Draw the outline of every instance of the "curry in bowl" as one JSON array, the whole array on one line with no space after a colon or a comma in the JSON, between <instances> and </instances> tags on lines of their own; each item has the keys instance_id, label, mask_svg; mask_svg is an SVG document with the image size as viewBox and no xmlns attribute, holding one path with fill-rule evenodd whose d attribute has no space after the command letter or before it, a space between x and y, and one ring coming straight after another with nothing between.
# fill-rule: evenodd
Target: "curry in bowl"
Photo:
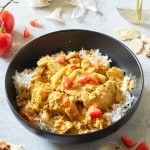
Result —
<instances>
[{"instance_id":1,"label":"curry in bowl","mask_svg":"<svg viewBox=\"0 0 150 150\"><path fill-rule=\"evenodd\" d=\"M16 71L13 77L13 81L16 89L17 95L17 103L20 109L20 114L25 118L32 124L40 128L45 131L60 134L83 134L103 129L107 127L118 120L125 115L128 110L131 106L134 98L129 92L134 88L135 84L135 80L134 75L128 75L127 77L125 70L117 66L111 66L111 59L107 56L102 54L99 49L95 50L83 50L83 49L79 51L71 51L67 53L61 51L58 53L51 55L47 55L40 58L37 62L37 67L33 68L27 68L21 72Z\"/></svg>"}]
</instances>

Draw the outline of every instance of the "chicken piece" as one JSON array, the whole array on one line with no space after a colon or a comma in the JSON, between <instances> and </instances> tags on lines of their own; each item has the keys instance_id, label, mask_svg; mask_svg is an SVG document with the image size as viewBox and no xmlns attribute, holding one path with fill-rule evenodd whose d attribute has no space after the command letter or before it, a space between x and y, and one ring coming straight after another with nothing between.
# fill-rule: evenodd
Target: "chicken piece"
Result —
<instances>
[{"instance_id":1,"label":"chicken piece","mask_svg":"<svg viewBox=\"0 0 150 150\"><path fill-rule=\"evenodd\" d=\"M105 110L107 110L114 102L115 104L115 87L116 85L114 81L107 81L102 87L101 85L98 94L97 92L98 96L97 94L99 101L99 105L100 109Z\"/></svg>"},{"instance_id":2,"label":"chicken piece","mask_svg":"<svg viewBox=\"0 0 150 150\"><path fill-rule=\"evenodd\" d=\"M84 89L80 95L79 99L80 103L81 101L85 107L90 107L88 106L92 105L93 102L89 99L89 92L85 90Z\"/></svg>"},{"instance_id":3,"label":"chicken piece","mask_svg":"<svg viewBox=\"0 0 150 150\"><path fill-rule=\"evenodd\" d=\"M49 104L49 107L50 111L55 112L60 112L61 110L60 111L60 106L62 102L63 93L61 93L57 91L52 91L54 92L50 93L47 100Z\"/></svg>"},{"instance_id":4,"label":"chicken piece","mask_svg":"<svg viewBox=\"0 0 150 150\"><path fill-rule=\"evenodd\" d=\"M43 57L39 60L37 64L38 64L38 67L45 67L43 66L47 67L45 69L47 73L47 76L50 76L50 79L52 75L53 75L60 70L63 66L55 61L54 58L48 56L44 56L46 57Z\"/></svg>"},{"instance_id":5,"label":"chicken piece","mask_svg":"<svg viewBox=\"0 0 150 150\"><path fill-rule=\"evenodd\" d=\"M65 114L71 119L77 119L79 115L79 113L75 103L71 98L70 100L68 96L67 98L65 94L65 96L63 95L64 94L56 91L52 91L54 92L50 93L49 98L48 96L49 106L50 111L54 112L55 113L59 113L57 112L64 114ZM64 96L65 98L63 98Z\"/></svg>"},{"instance_id":6,"label":"chicken piece","mask_svg":"<svg viewBox=\"0 0 150 150\"><path fill-rule=\"evenodd\" d=\"M92 66L91 62L87 59L83 59L81 62L81 68L85 70L89 69L91 66L92 68Z\"/></svg>"},{"instance_id":7,"label":"chicken piece","mask_svg":"<svg viewBox=\"0 0 150 150\"><path fill-rule=\"evenodd\" d=\"M62 68L54 74L51 78L51 83L53 87L56 87L57 86L60 81L61 83L61 78L65 75L67 68L67 66L66 66Z\"/></svg>"},{"instance_id":8,"label":"chicken piece","mask_svg":"<svg viewBox=\"0 0 150 150\"><path fill-rule=\"evenodd\" d=\"M39 66L41 67L37 67L35 71L35 75L32 77L31 82L33 84L36 82L40 82L38 81L43 82L50 82L50 81L47 76L47 72L46 74L47 70L46 72L46 66Z\"/></svg>"},{"instance_id":9,"label":"chicken piece","mask_svg":"<svg viewBox=\"0 0 150 150\"><path fill-rule=\"evenodd\" d=\"M118 90L116 86L116 82L113 80L108 80L106 83L98 87L95 91L90 94L89 98L95 100L92 102L96 102L92 104L95 105L95 106L100 108L100 109L105 111L109 109L113 103L114 104L117 101L119 101L123 100L123 95L121 95L122 93ZM116 101L116 96L117 96L117 100Z\"/></svg>"},{"instance_id":10,"label":"chicken piece","mask_svg":"<svg viewBox=\"0 0 150 150\"><path fill-rule=\"evenodd\" d=\"M124 71L121 69L117 67L113 67L109 69L106 73L107 77L111 80L119 81L117 80L123 80L124 76Z\"/></svg>"},{"instance_id":11,"label":"chicken piece","mask_svg":"<svg viewBox=\"0 0 150 150\"><path fill-rule=\"evenodd\" d=\"M116 102L119 102L124 100L124 96L122 91L119 86L116 85L116 94L115 99L116 97Z\"/></svg>"},{"instance_id":12,"label":"chicken piece","mask_svg":"<svg viewBox=\"0 0 150 150\"><path fill-rule=\"evenodd\" d=\"M51 122L51 126L52 126L54 131L53 132L61 134L65 134L67 132L73 127L73 123L71 121L67 121L65 117L63 116L55 116L55 117L51 119L50 124Z\"/></svg>"},{"instance_id":13,"label":"chicken piece","mask_svg":"<svg viewBox=\"0 0 150 150\"><path fill-rule=\"evenodd\" d=\"M62 68L62 65L58 63L51 57L47 55L47 56L41 58L37 63L38 66L36 70L36 74L32 80L32 81L35 80L40 80L44 82L48 81L49 83L50 81L52 76Z\"/></svg>"},{"instance_id":14,"label":"chicken piece","mask_svg":"<svg viewBox=\"0 0 150 150\"><path fill-rule=\"evenodd\" d=\"M39 106L41 106L44 100L45 101L47 99L49 92L51 92L52 89L50 83L34 82L36 83L30 86L31 98L31 104L33 104L33 109L38 110L39 110Z\"/></svg>"},{"instance_id":15,"label":"chicken piece","mask_svg":"<svg viewBox=\"0 0 150 150\"><path fill-rule=\"evenodd\" d=\"M68 75L68 79L69 78L73 80L75 80L75 79L78 75L83 73L83 70L81 69L77 69L73 71Z\"/></svg>"},{"instance_id":16,"label":"chicken piece","mask_svg":"<svg viewBox=\"0 0 150 150\"><path fill-rule=\"evenodd\" d=\"M73 103L73 101L66 98L67 99L63 99L63 101L61 105L61 109L64 110L64 111L71 120L75 120L78 119L79 115L79 112L75 103L74 101Z\"/></svg>"},{"instance_id":17,"label":"chicken piece","mask_svg":"<svg viewBox=\"0 0 150 150\"><path fill-rule=\"evenodd\" d=\"M39 61L38 59L37 65L39 66L43 66L47 65L51 58L49 57L51 56L46 55L48 56L42 57Z\"/></svg>"},{"instance_id":18,"label":"chicken piece","mask_svg":"<svg viewBox=\"0 0 150 150\"><path fill-rule=\"evenodd\" d=\"M74 51L75 52L70 52L66 57L67 61L68 60L72 58L80 58L80 56L78 52Z\"/></svg>"}]
</instances>

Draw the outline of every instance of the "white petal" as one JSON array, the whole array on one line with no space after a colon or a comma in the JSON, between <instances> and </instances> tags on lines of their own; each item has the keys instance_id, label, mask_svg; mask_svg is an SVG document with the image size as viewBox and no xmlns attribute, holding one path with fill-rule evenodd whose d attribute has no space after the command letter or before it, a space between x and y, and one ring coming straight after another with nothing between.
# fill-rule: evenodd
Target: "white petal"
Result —
<instances>
[{"instance_id":1,"label":"white petal","mask_svg":"<svg viewBox=\"0 0 150 150\"><path fill-rule=\"evenodd\" d=\"M80 7L76 7L73 11L71 18L71 19L75 19L83 17L85 13L85 9Z\"/></svg>"},{"instance_id":2,"label":"white petal","mask_svg":"<svg viewBox=\"0 0 150 150\"><path fill-rule=\"evenodd\" d=\"M29 6L32 7L44 7L49 5L49 0L28 0Z\"/></svg>"},{"instance_id":3,"label":"white petal","mask_svg":"<svg viewBox=\"0 0 150 150\"><path fill-rule=\"evenodd\" d=\"M96 0L82 0L83 4L85 8L90 10L94 12L98 11L97 8L97 4Z\"/></svg>"},{"instance_id":4,"label":"white petal","mask_svg":"<svg viewBox=\"0 0 150 150\"><path fill-rule=\"evenodd\" d=\"M54 10L50 15L44 17L47 19L51 19L59 22L64 23L64 21L61 17L62 8L60 7L59 7L55 9Z\"/></svg>"},{"instance_id":5,"label":"white petal","mask_svg":"<svg viewBox=\"0 0 150 150\"><path fill-rule=\"evenodd\" d=\"M79 7L83 7L82 0L68 0L64 2L66 2L66 3L71 5Z\"/></svg>"}]
</instances>

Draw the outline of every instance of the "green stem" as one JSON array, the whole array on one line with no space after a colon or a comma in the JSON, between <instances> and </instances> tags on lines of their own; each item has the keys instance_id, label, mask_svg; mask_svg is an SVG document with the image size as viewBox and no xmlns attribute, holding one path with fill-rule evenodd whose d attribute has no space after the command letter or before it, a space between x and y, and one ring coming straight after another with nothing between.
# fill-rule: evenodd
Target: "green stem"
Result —
<instances>
[{"instance_id":1,"label":"green stem","mask_svg":"<svg viewBox=\"0 0 150 150\"><path fill-rule=\"evenodd\" d=\"M142 8L143 0L137 0L136 13L138 23L140 23L140 22L142 18Z\"/></svg>"},{"instance_id":2,"label":"green stem","mask_svg":"<svg viewBox=\"0 0 150 150\"><path fill-rule=\"evenodd\" d=\"M13 2L16 3L18 3L13 1L15 0L9 0L5 5L0 8L2 8L0 12L1 14L2 12L9 4Z\"/></svg>"}]
</instances>

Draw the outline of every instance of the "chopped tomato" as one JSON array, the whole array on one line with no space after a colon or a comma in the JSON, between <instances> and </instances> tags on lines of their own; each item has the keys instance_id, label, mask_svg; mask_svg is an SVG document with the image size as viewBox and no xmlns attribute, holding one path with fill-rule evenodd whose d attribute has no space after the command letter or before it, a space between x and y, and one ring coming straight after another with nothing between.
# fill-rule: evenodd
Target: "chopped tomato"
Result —
<instances>
[{"instance_id":1,"label":"chopped tomato","mask_svg":"<svg viewBox=\"0 0 150 150\"><path fill-rule=\"evenodd\" d=\"M135 140L125 135L122 135L121 138L122 143L128 148L130 148L134 147L137 143Z\"/></svg>"},{"instance_id":2,"label":"chopped tomato","mask_svg":"<svg viewBox=\"0 0 150 150\"><path fill-rule=\"evenodd\" d=\"M54 59L56 59L54 60L63 65L67 63L66 62L65 55L63 54L57 54Z\"/></svg>"},{"instance_id":3,"label":"chopped tomato","mask_svg":"<svg viewBox=\"0 0 150 150\"><path fill-rule=\"evenodd\" d=\"M31 20L30 23L31 26L34 27L39 27L39 24L36 18L35 20Z\"/></svg>"},{"instance_id":4,"label":"chopped tomato","mask_svg":"<svg viewBox=\"0 0 150 150\"><path fill-rule=\"evenodd\" d=\"M30 31L26 28L24 28L23 35L25 38L32 36L31 35Z\"/></svg>"},{"instance_id":5,"label":"chopped tomato","mask_svg":"<svg viewBox=\"0 0 150 150\"><path fill-rule=\"evenodd\" d=\"M136 150L149 150L149 148L146 142L145 141L141 142L137 147Z\"/></svg>"},{"instance_id":6,"label":"chopped tomato","mask_svg":"<svg viewBox=\"0 0 150 150\"><path fill-rule=\"evenodd\" d=\"M66 88L68 90L73 88L73 81L67 77L65 75L62 79L62 83L65 90Z\"/></svg>"},{"instance_id":7,"label":"chopped tomato","mask_svg":"<svg viewBox=\"0 0 150 150\"><path fill-rule=\"evenodd\" d=\"M100 118L102 115L102 113L100 109L92 105L92 106L89 107L88 112L91 118L93 119Z\"/></svg>"},{"instance_id":8,"label":"chopped tomato","mask_svg":"<svg viewBox=\"0 0 150 150\"><path fill-rule=\"evenodd\" d=\"M97 76L90 73L86 73L88 74L84 74L78 77L77 77L76 81L80 83L81 84L98 84L98 77Z\"/></svg>"}]
</instances>

